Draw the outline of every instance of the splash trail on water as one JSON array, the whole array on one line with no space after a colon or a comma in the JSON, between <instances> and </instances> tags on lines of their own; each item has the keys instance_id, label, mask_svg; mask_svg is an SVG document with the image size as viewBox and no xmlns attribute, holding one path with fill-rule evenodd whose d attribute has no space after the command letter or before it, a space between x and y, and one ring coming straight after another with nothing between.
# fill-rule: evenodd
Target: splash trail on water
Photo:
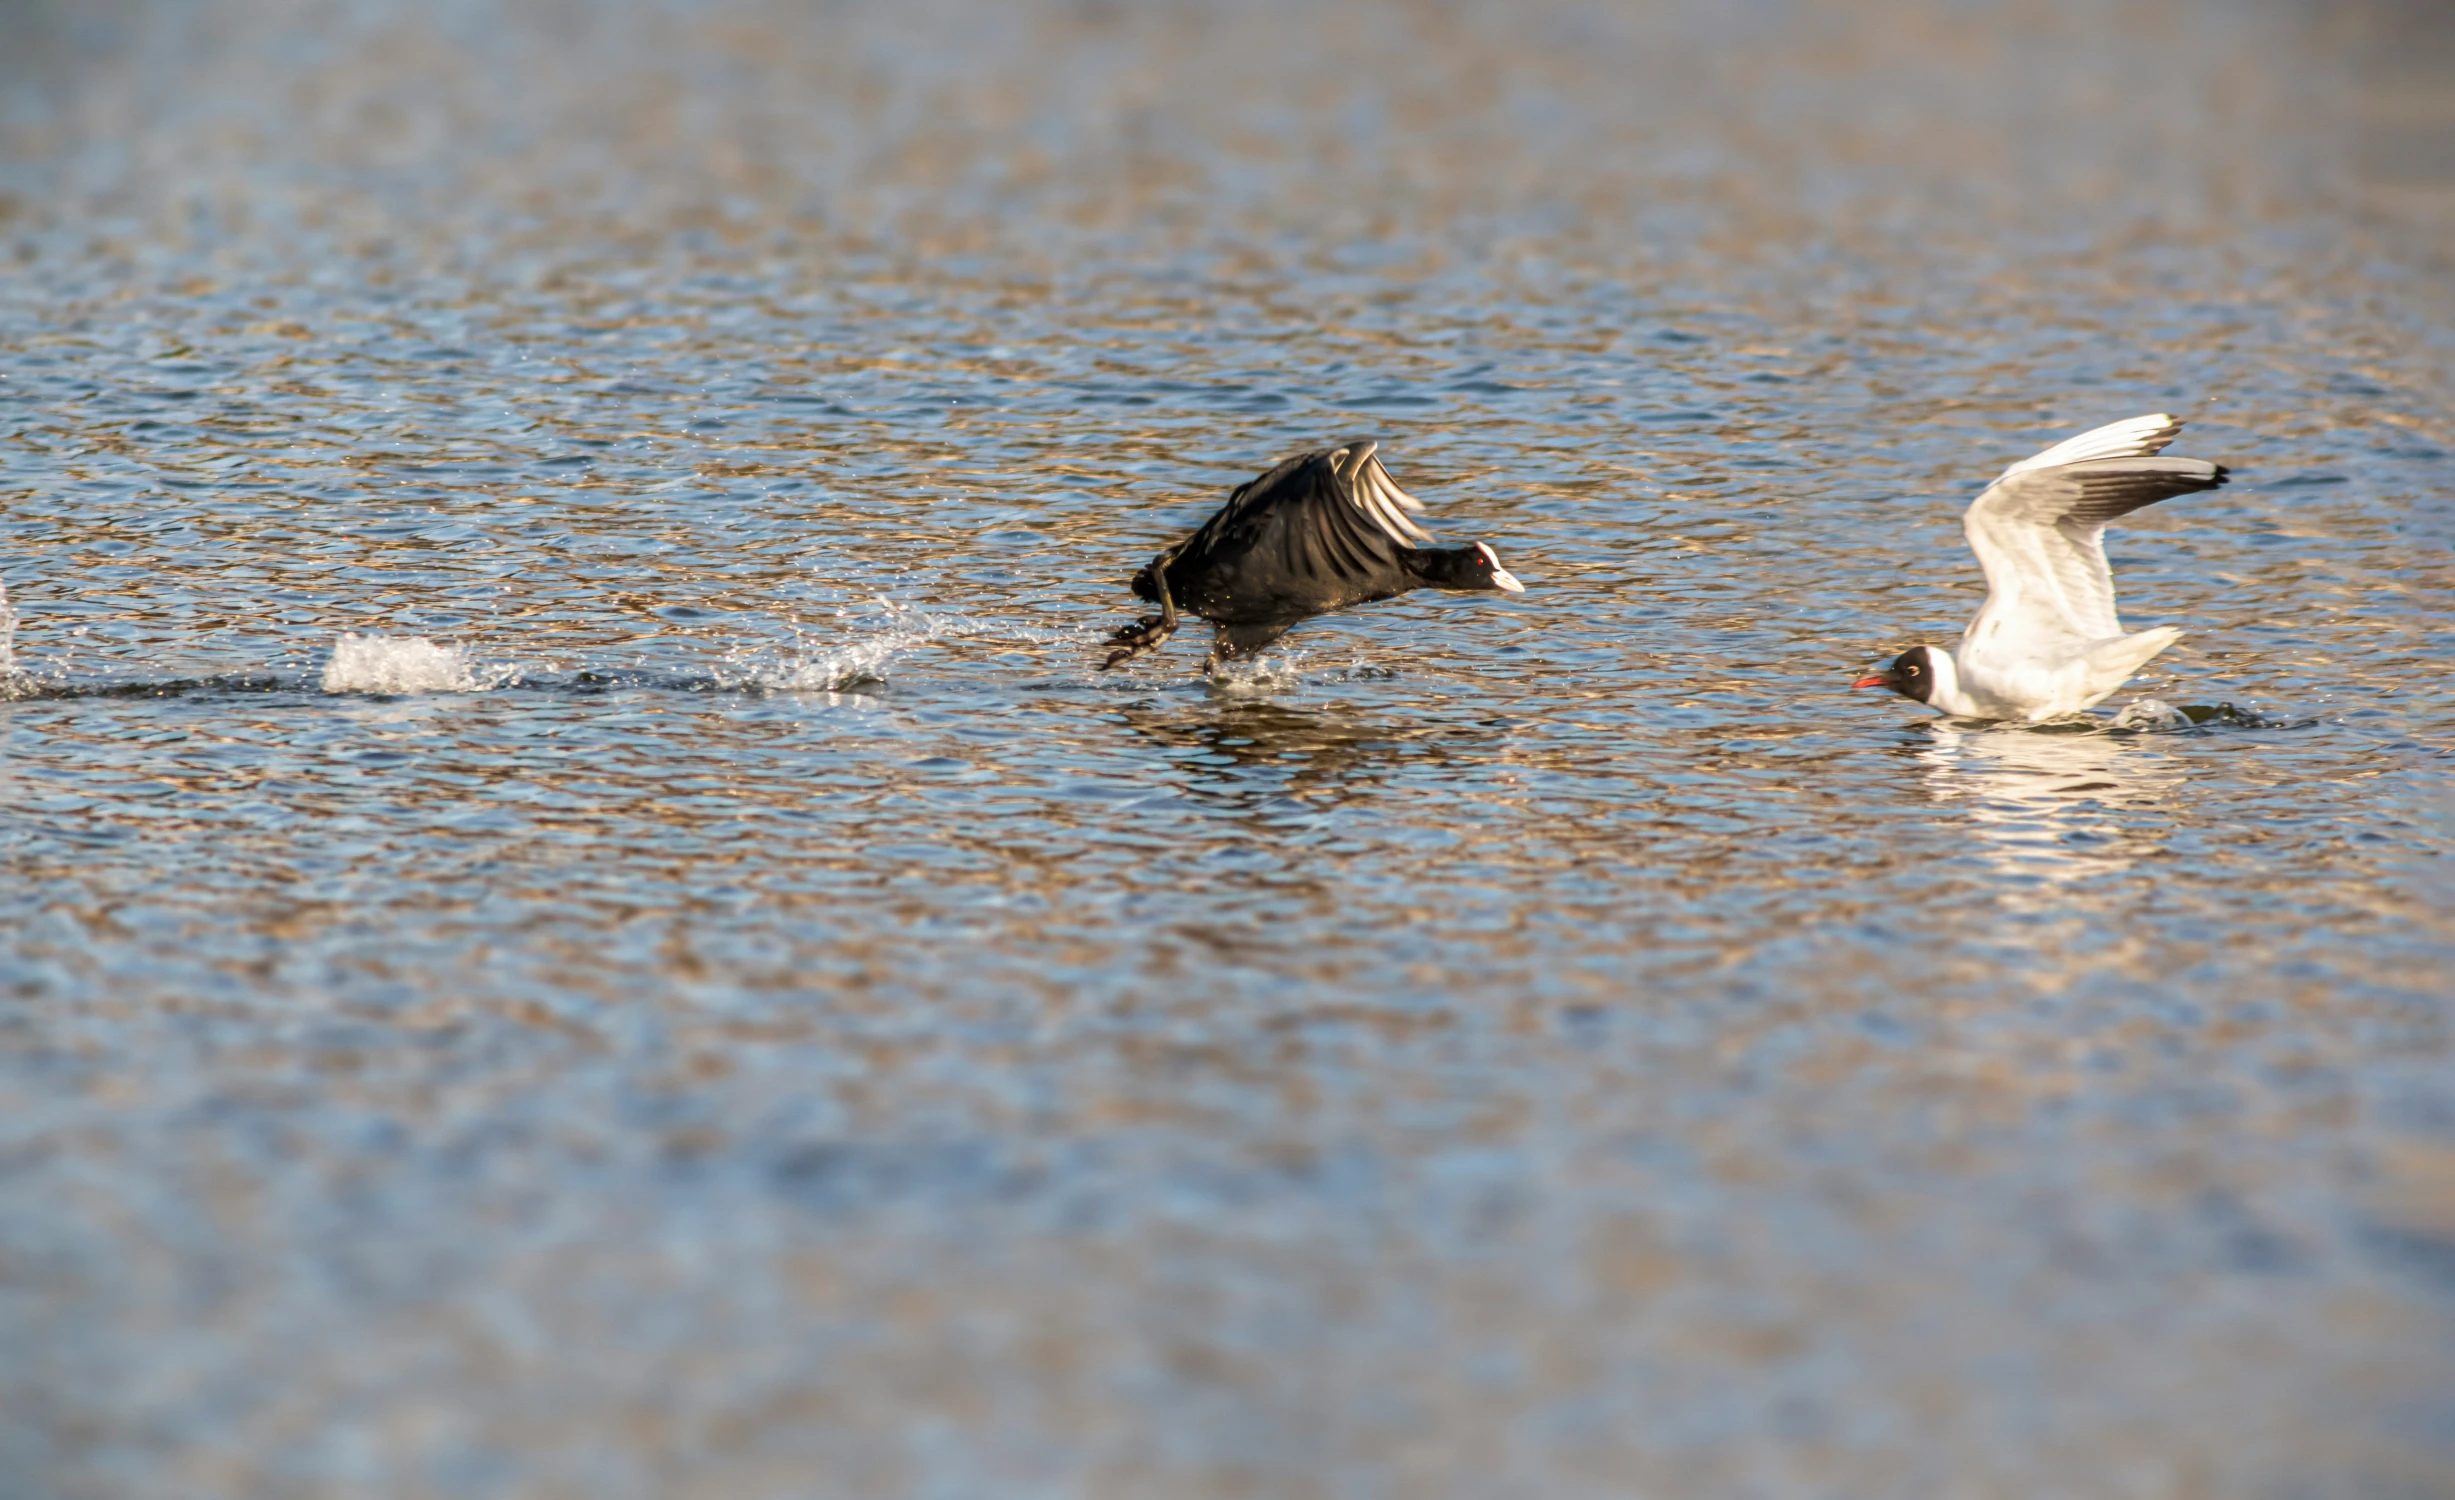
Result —
<instances>
[{"instance_id":1,"label":"splash trail on water","mask_svg":"<svg viewBox=\"0 0 2455 1500\"><path fill-rule=\"evenodd\" d=\"M0 582L0 691L5 691L13 682L15 674L13 641L18 617L8 600L5 584Z\"/></svg>"},{"instance_id":2,"label":"splash trail on water","mask_svg":"<svg viewBox=\"0 0 2455 1500\"><path fill-rule=\"evenodd\" d=\"M321 691L330 694L402 695L479 692L516 684L522 679L518 667L501 663L477 663L465 648L437 643L423 637L393 637L344 633L336 642L321 678Z\"/></svg>"},{"instance_id":3,"label":"splash trail on water","mask_svg":"<svg viewBox=\"0 0 2455 1500\"><path fill-rule=\"evenodd\" d=\"M885 625L842 642L813 649L809 636L799 631L791 654L747 656L714 674L719 689L793 693L834 693L886 685L890 665L916 648L950 640L1004 641L1025 645L1049 645L1064 635L991 618L936 613L882 599L875 601L889 612Z\"/></svg>"}]
</instances>

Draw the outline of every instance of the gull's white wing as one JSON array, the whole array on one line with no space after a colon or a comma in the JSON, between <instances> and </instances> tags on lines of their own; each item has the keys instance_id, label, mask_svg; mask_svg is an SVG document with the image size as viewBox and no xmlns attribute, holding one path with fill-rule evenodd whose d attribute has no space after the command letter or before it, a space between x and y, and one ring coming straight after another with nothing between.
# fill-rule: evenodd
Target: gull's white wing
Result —
<instances>
[{"instance_id":1,"label":"gull's white wing","mask_svg":"<svg viewBox=\"0 0 2455 1500\"><path fill-rule=\"evenodd\" d=\"M2204 460L2156 457L2181 425L2161 414L2100 427L2013 466L1973 502L1964 518L1964 530L1989 584L1989 598L1963 638L1972 646L2029 652L2123 636L2102 543L2104 525L2123 515L2175 496L2213 488L2226 482L2227 470Z\"/></svg>"},{"instance_id":2,"label":"gull's white wing","mask_svg":"<svg viewBox=\"0 0 2455 1500\"><path fill-rule=\"evenodd\" d=\"M2153 456L2163 451L2185 424L2165 413L2153 413L2109 424L2076 436L2009 467L2001 477L2007 479L2018 474L2099 459Z\"/></svg>"}]
</instances>

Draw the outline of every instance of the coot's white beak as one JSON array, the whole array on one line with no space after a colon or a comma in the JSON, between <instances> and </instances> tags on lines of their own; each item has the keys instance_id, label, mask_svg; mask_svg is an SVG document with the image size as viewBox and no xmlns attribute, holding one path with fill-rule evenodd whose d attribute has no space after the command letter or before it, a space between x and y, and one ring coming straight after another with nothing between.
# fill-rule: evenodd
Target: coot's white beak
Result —
<instances>
[{"instance_id":1,"label":"coot's white beak","mask_svg":"<svg viewBox=\"0 0 2455 1500\"><path fill-rule=\"evenodd\" d=\"M1510 592L1524 592L1524 585L1500 565L1497 557L1488 544L1477 543L1476 547L1489 565L1493 582L1499 589Z\"/></svg>"}]
</instances>

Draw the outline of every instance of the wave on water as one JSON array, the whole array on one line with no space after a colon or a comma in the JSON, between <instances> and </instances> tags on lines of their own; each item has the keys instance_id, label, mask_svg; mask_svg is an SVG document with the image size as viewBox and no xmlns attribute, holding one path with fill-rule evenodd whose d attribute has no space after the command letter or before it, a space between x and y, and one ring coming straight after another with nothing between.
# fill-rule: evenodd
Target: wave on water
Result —
<instances>
[{"instance_id":1,"label":"wave on water","mask_svg":"<svg viewBox=\"0 0 2455 1500\"><path fill-rule=\"evenodd\" d=\"M393 637L344 633L336 642L321 678L321 690L328 694L401 695L480 692L518 683L520 670L509 664L476 662L464 648L440 644L423 637Z\"/></svg>"}]
</instances>

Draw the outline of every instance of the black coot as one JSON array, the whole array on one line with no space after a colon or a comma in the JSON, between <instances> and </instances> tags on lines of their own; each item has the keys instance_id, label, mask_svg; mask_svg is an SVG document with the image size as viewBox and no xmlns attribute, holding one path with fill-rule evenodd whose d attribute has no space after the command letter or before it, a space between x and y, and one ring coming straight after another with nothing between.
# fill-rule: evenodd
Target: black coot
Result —
<instances>
[{"instance_id":1,"label":"black coot","mask_svg":"<svg viewBox=\"0 0 2455 1500\"><path fill-rule=\"evenodd\" d=\"M1185 613L1215 623L1215 642L1206 671L1225 660L1256 653L1307 617L1421 588L1523 591L1486 544L1444 549L1408 517L1424 507L1396 487L1375 455L1377 443L1365 441L1296 455L1232 491L1225 506L1189 538L1154 557L1130 582L1135 595L1160 605L1160 612L1117 631L1103 668L1111 668L1163 643Z\"/></svg>"}]
</instances>

